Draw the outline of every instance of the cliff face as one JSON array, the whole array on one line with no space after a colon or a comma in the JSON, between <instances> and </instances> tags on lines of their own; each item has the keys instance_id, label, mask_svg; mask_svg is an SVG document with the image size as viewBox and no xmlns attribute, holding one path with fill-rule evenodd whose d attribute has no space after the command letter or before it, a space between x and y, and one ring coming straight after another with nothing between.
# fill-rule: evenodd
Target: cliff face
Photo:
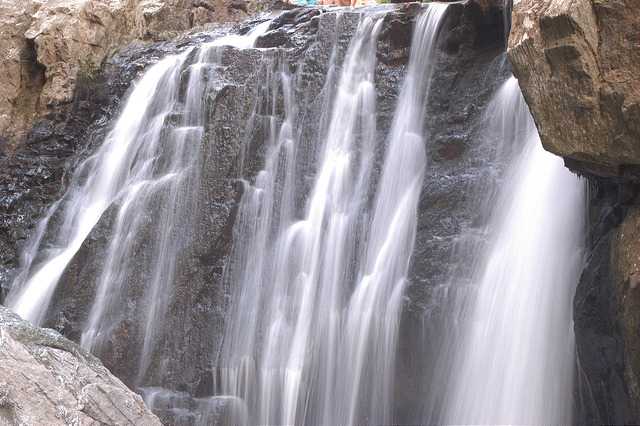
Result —
<instances>
[{"instance_id":1,"label":"cliff face","mask_svg":"<svg viewBox=\"0 0 640 426\"><path fill-rule=\"evenodd\" d=\"M545 148L565 158L565 165L590 179L589 221L586 264L575 296L574 313L579 372L576 393L579 424L598 423L636 423L640 417L639 359L640 339L637 332L640 315L638 232L639 228L638 167L640 160L640 53L638 35L640 16L637 12L640 3L636 0L515 0L513 4L512 27L509 42L509 58L537 125Z\"/></svg>"},{"instance_id":2,"label":"cliff face","mask_svg":"<svg viewBox=\"0 0 640 426\"><path fill-rule=\"evenodd\" d=\"M84 425L95 424L161 426L160 421L145 406L140 396L127 389L123 383L115 377L93 356L52 330L35 328L0 305L0 425L67 425L71 424Z\"/></svg>"}]
</instances>

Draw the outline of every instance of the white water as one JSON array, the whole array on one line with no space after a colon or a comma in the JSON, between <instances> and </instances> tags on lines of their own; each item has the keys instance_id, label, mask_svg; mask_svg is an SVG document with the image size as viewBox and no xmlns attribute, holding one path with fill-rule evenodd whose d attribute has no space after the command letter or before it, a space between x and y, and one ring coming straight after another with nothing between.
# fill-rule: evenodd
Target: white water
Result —
<instances>
[{"instance_id":1,"label":"white water","mask_svg":"<svg viewBox=\"0 0 640 426\"><path fill-rule=\"evenodd\" d=\"M148 121L141 118L158 112L151 110L165 105L172 105L171 90L157 94L157 87L161 84L171 87L178 81L176 73L182 61L182 57L170 57L153 66L143 77L132 94L115 127L96 154L82 164L68 192L58 207L64 209L64 222L59 232L56 246L48 249L48 255L42 263L25 265L25 270L29 275L25 283L14 282L14 291L8 296L8 305L23 318L38 324L46 312L49 301L62 274L102 215L115 199L126 194L128 188L135 190L145 184L153 186L157 181L148 179L150 163L146 162L133 163L136 154L159 129L159 124L149 129ZM85 181L81 182L83 174L89 175ZM40 250L39 243L32 250ZM46 222L54 212L50 212ZM36 257L32 255L28 258L32 260ZM152 99L157 103L151 104Z\"/></svg>"},{"instance_id":2,"label":"white water","mask_svg":"<svg viewBox=\"0 0 640 426\"><path fill-rule=\"evenodd\" d=\"M543 150L534 124L515 79L511 78L500 89L490 108L498 113L491 119L502 124L503 138L515 138L502 142L515 147L522 146L500 191L499 203L493 207L493 219L489 230L492 240L475 275L477 286L462 319L465 326L461 340L456 346L456 356L452 371L453 376L446 397L444 424L570 424L575 356L572 317L572 300L582 261L585 195L585 184L564 167L562 159Z\"/></svg>"},{"instance_id":3,"label":"white water","mask_svg":"<svg viewBox=\"0 0 640 426\"><path fill-rule=\"evenodd\" d=\"M145 301L141 309L145 310L139 373L141 379L147 369L153 344L169 299L175 270L176 255L186 245L184 228L189 226L192 214L197 208L191 189L197 187L201 146L205 122L203 104L208 87L206 77L216 59L216 49L220 46L251 47L257 38L268 29L271 21L265 21L244 36L227 36L203 45L197 50L194 63L190 63L191 49L179 55L168 56L147 70L135 87L114 127L96 153L80 165L66 194L50 211L38 228L36 237L24 256L22 270L8 298L8 305L22 317L36 324L42 321L59 280L74 257L107 210L111 209L115 218L110 235L110 240L97 282L96 295L80 341L83 347L100 354L100 345L112 336L124 295L124 286L137 274L143 273ZM55 232L53 245L43 246L43 237L54 214L61 218L62 224ZM150 261L133 260L142 240L149 253ZM181 87L181 80L187 79L186 89ZM176 118L178 123L168 124Z\"/></svg>"},{"instance_id":4,"label":"white water","mask_svg":"<svg viewBox=\"0 0 640 426\"><path fill-rule=\"evenodd\" d=\"M258 175L254 184L245 187L230 276L235 290L222 356L222 392L237 396L242 416L228 423L267 424L389 424L392 420L393 380L398 324L407 271L415 237L417 208L426 162L423 131L424 109L430 77L433 45L446 5L430 5L417 21L410 62L384 156L382 174L375 177L376 137L375 72L377 36L382 20L365 16L347 51L333 102L314 182L302 218L296 220L294 204L296 161L300 144L295 127L295 108L289 77L283 76L287 118L269 149L266 167Z\"/></svg>"}]
</instances>

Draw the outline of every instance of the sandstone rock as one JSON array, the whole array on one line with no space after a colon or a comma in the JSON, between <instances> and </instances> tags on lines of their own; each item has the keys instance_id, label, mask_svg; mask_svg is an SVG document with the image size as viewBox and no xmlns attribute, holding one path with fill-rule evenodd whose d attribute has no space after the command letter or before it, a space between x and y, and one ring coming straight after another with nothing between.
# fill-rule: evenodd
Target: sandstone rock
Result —
<instances>
[{"instance_id":1,"label":"sandstone rock","mask_svg":"<svg viewBox=\"0 0 640 426\"><path fill-rule=\"evenodd\" d=\"M37 95L44 81L43 69L35 62L35 47L23 35L30 25L32 16L40 6L40 2L33 1L23 2L18 2L11 0L0 0L0 55L2 59L0 63L0 116L0 134L6 138L23 137L21 130L25 129L35 113L37 105Z\"/></svg>"},{"instance_id":2,"label":"sandstone rock","mask_svg":"<svg viewBox=\"0 0 640 426\"><path fill-rule=\"evenodd\" d=\"M92 425L96 424L160 426L160 421L144 406L141 397L129 390L103 366L97 359L57 333L51 330L34 328L4 307L0 306L0 424L41 425Z\"/></svg>"},{"instance_id":3,"label":"sandstone rock","mask_svg":"<svg viewBox=\"0 0 640 426\"><path fill-rule=\"evenodd\" d=\"M639 0L515 0L513 5L512 28L509 43L509 57L538 127L545 148L566 158L569 166L584 172L607 176L638 176L640 161L640 48L637 36L640 29Z\"/></svg>"},{"instance_id":4,"label":"sandstone rock","mask_svg":"<svg viewBox=\"0 0 640 426\"><path fill-rule=\"evenodd\" d=\"M240 0L0 0L0 52L3 58L0 69L3 78L0 82L0 136L11 141L21 141L34 119L72 100L79 76L91 77L100 67L105 58L117 48L134 40L165 40L194 27L213 22L234 22L244 18L258 6Z\"/></svg>"},{"instance_id":5,"label":"sandstone rock","mask_svg":"<svg viewBox=\"0 0 640 426\"><path fill-rule=\"evenodd\" d=\"M34 16L31 26L25 33L25 37L36 45L38 63L44 66L46 79L39 101L44 105L52 105L71 101L78 72L91 73L98 67L111 48L132 37L129 21L133 11L133 2L129 0L116 0L107 2L102 0L90 0L83 2L76 0L59 0L45 2Z\"/></svg>"}]
</instances>

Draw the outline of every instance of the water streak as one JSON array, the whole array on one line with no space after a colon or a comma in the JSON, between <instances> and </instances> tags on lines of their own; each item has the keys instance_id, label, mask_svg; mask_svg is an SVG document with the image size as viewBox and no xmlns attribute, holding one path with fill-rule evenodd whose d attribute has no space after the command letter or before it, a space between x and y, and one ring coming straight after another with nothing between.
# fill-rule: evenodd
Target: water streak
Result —
<instances>
[{"instance_id":1,"label":"water streak","mask_svg":"<svg viewBox=\"0 0 640 426\"><path fill-rule=\"evenodd\" d=\"M572 316L572 299L582 263L583 230L584 226L585 184L564 167L562 159L543 150L534 124L515 79L511 78L501 88L493 102L493 108L503 114L491 118L502 124L504 143L515 146L520 145L493 211L493 219L488 231L491 238L488 251L482 257L474 277L477 287L468 297L462 316L464 327L461 338L457 345L450 386L447 391L444 417L441 421L448 424L570 424L572 408L572 385L575 361Z\"/></svg>"},{"instance_id":2,"label":"water streak","mask_svg":"<svg viewBox=\"0 0 640 426\"><path fill-rule=\"evenodd\" d=\"M68 266L99 222L111 227L110 240L98 273L95 297L81 337L81 345L97 354L102 353L103 346L113 335L126 307L126 293L136 280L142 280L144 305L140 331L142 344L139 355L139 382L147 370L167 306L171 298L177 255L189 245L189 231L193 226L194 214L198 209L194 188L199 188L200 162L205 125L205 100L222 46L251 47L259 36L267 30L272 21L265 21L243 36L230 35L163 59L146 71L131 93L119 118L98 151L79 166L65 196L51 208L23 257L22 271L14 283L7 304L20 315L36 324L42 323L58 282ZM54 239L45 239L45 233L50 233ZM140 255L141 245L148 254Z\"/></svg>"},{"instance_id":3,"label":"water streak","mask_svg":"<svg viewBox=\"0 0 640 426\"><path fill-rule=\"evenodd\" d=\"M378 153L374 80L377 36L383 21L374 17L363 18L346 53L341 75L333 97L331 113L323 139L318 166L302 217L295 218L296 164L301 143L296 130L296 109L290 77L283 76L286 119L270 146L265 167L252 184L246 184L236 231L235 249L228 279L236 286L221 361L222 393L238 396L244 404L248 424L384 424L392 422L394 368L399 312L401 308L406 276L415 236L417 208L426 162L423 122L437 29L447 6L431 4L417 21L409 66L386 147L381 174L376 174L375 164Z\"/></svg>"}]
</instances>

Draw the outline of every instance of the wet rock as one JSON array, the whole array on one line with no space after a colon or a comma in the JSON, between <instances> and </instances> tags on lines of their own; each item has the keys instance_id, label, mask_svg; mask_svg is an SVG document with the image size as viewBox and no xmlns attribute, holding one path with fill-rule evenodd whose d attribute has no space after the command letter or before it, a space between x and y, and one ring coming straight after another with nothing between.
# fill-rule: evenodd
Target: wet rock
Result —
<instances>
[{"instance_id":1,"label":"wet rock","mask_svg":"<svg viewBox=\"0 0 640 426\"><path fill-rule=\"evenodd\" d=\"M631 185L612 182L600 178L590 181L589 224L585 267L576 290L574 302L574 323L578 364L575 398L577 402L576 419L577 424L630 424L637 423L639 411L637 386L638 368L637 360L638 348L637 330L638 326L637 296L633 287L637 262L636 236L639 225L637 201L638 190Z\"/></svg>"},{"instance_id":2,"label":"wet rock","mask_svg":"<svg viewBox=\"0 0 640 426\"><path fill-rule=\"evenodd\" d=\"M273 30L275 31L270 31L257 39L256 43L256 47L259 48L290 47L290 39L284 31L280 30Z\"/></svg>"},{"instance_id":3,"label":"wet rock","mask_svg":"<svg viewBox=\"0 0 640 426\"><path fill-rule=\"evenodd\" d=\"M35 328L0 305L0 424L40 425L61 425L75 424L79 425L102 424L140 425L150 426L161 424L157 417L146 408L141 397L128 389L101 364L99 360L52 330Z\"/></svg>"},{"instance_id":4,"label":"wet rock","mask_svg":"<svg viewBox=\"0 0 640 426\"><path fill-rule=\"evenodd\" d=\"M543 145L548 150L571 160L568 164L578 171L604 176L626 176L637 180L637 167L640 163L640 130L638 126L640 119L640 53L637 36L640 22L637 12L638 4L636 0L581 0L570 2L558 0L522 0L514 3L509 48L509 57L539 130Z\"/></svg>"},{"instance_id":5,"label":"wet rock","mask_svg":"<svg viewBox=\"0 0 640 426\"><path fill-rule=\"evenodd\" d=\"M466 238L471 240L470 244L485 244L482 230L488 219L478 207L484 199L489 199L492 194L478 193L490 181L495 183L508 164L497 160L498 140L482 136L487 123L483 121L483 114L495 91L509 75L510 69L504 54L505 41L502 4L484 9L475 1L463 4L451 4L442 24L425 119L427 136L426 141L428 165L418 208L417 234L409 274L398 344L398 376L395 390L397 398L396 421L403 424L419 424L425 422L425 399L421 396L429 394L436 402L440 399L434 384L436 372L430 370L435 366L442 340L451 329L450 325L445 323L447 316L440 292L449 284L452 274L461 277L469 276L473 265L460 255L459 248ZM462 287L466 284L462 278L454 287Z\"/></svg>"},{"instance_id":6,"label":"wet rock","mask_svg":"<svg viewBox=\"0 0 640 426\"><path fill-rule=\"evenodd\" d=\"M170 49L176 49L175 43L158 43L152 46L135 43L123 50L136 57L131 60L126 56L116 55L107 60L102 69L90 78L83 77L78 80L73 102L57 108L36 121L23 142L11 147L0 156L0 234L2 252L0 264L0 302L4 299L9 285L15 277L19 263L19 254L27 243L29 236L34 233L37 220L44 216L46 209L62 196L68 184L71 173L103 140L109 128L111 118L118 112L122 98L132 83L146 66L155 62ZM183 49L190 44L183 40L176 43L183 43Z\"/></svg>"}]
</instances>

